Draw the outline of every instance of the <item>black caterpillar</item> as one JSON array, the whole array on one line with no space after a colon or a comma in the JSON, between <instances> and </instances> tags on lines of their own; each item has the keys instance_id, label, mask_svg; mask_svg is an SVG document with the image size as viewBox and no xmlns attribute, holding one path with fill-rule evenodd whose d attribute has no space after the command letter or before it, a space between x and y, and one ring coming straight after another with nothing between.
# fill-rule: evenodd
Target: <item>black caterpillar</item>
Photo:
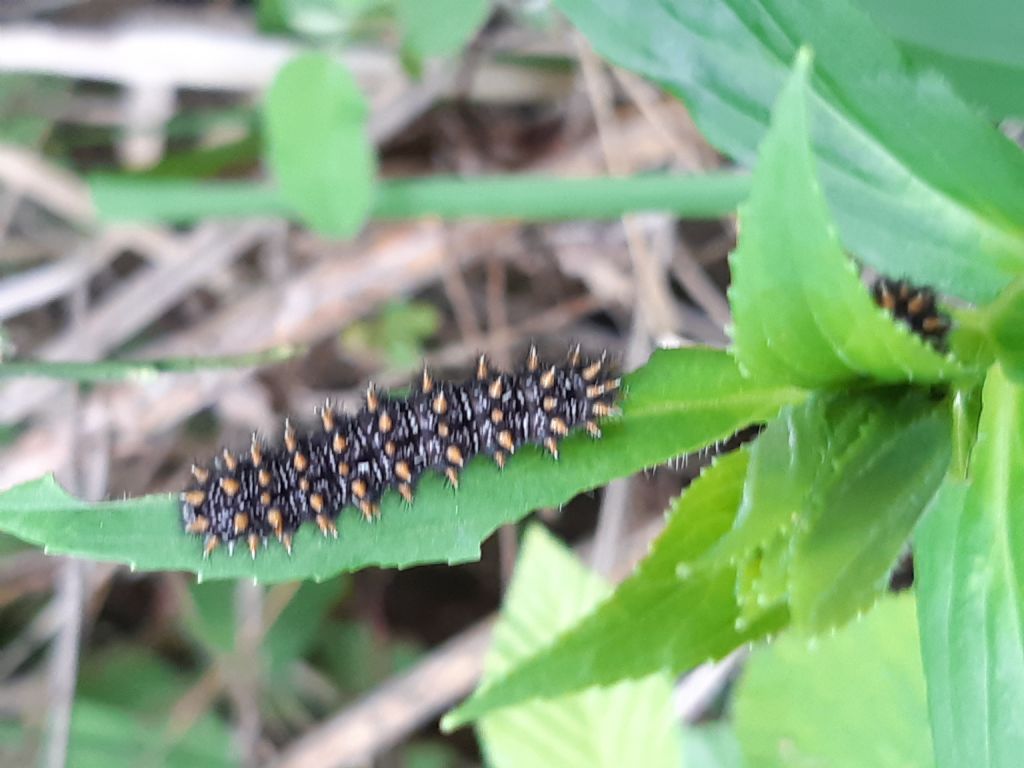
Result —
<instances>
[{"instance_id":1,"label":"black caterpillar","mask_svg":"<svg viewBox=\"0 0 1024 768\"><path fill-rule=\"evenodd\" d=\"M914 332L936 347L944 347L951 325L950 318L938 309L936 294L931 288L914 285L905 279L895 280L880 276L874 283L872 289L873 298L878 305L886 310L897 320L904 323Z\"/></svg>"},{"instance_id":2,"label":"black caterpillar","mask_svg":"<svg viewBox=\"0 0 1024 768\"><path fill-rule=\"evenodd\" d=\"M337 536L335 521L346 506L357 506L368 521L379 514L382 495L394 488L411 504L417 479L428 470L444 471L451 486L458 488L459 471L474 455L487 454L501 467L523 444L542 444L557 460L559 439L584 426L594 439L601 436L598 420L613 413L620 381L609 373L605 358L585 361L578 346L569 353L566 365L542 366L535 348L531 348L524 367L516 373L491 373L486 357L480 357L475 378L461 383L435 382L425 369L418 387L406 398L392 398L369 385L364 406L355 414L340 413L327 404L319 412L323 429L300 437L286 420L282 447L268 448L254 435L248 455L236 455L225 449L212 467L192 466L193 485L181 495L183 523L187 533L205 536L204 556L208 557L223 541L232 553L236 542L244 538L253 557L272 535L291 553L293 533L306 521L315 522L323 534Z\"/></svg>"}]
</instances>

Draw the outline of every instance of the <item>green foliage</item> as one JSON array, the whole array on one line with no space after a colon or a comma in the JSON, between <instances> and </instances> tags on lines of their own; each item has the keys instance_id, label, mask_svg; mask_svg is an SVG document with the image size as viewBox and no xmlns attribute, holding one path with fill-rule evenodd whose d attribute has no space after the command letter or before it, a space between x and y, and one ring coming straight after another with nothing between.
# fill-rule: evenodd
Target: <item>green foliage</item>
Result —
<instances>
[{"instance_id":1,"label":"green foliage","mask_svg":"<svg viewBox=\"0 0 1024 768\"><path fill-rule=\"evenodd\" d=\"M546 701L535 701L488 715L479 721L478 730L489 764L495 768L510 768L529 765L537 768L641 765L653 768L676 768L680 762L680 744L671 704L672 677L664 671L655 671L649 677ZM528 528L518 563L485 661L484 686L547 644L607 596L611 590L539 526ZM629 728L622 725L628 716Z\"/></svg>"},{"instance_id":2,"label":"green foliage","mask_svg":"<svg viewBox=\"0 0 1024 768\"><path fill-rule=\"evenodd\" d=\"M981 765L997 768L1019 765L1024 749L1024 390L996 367L990 371L984 388L981 420L968 481L948 480L919 529L915 545L915 566L921 639L937 768L956 768Z\"/></svg>"},{"instance_id":3,"label":"green foliage","mask_svg":"<svg viewBox=\"0 0 1024 768\"><path fill-rule=\"evenodd\" d=\"M750 450L725 460L688 490L650 556L607 602L548 647L480 691L446 720L451 727L491 710L536 696L550 696L632 677L663 666L680 672L710 656L722 655L785 624L790 615L798 628L812 634L839 626L872 604L887 585L887 578L916 521L942 480L950 461L951 432L946 403L924 390L878 387L839 393L824 392L785 408ZM736 258L745 268L762 263L757 280L742 285L738 268L733 299L738 340L764 329L766 316L805 313L814 299L804 291L794 292L801 300L768 299L747 314L737 310L744 289L758 301L757 286L773 283L767 248L755 248L772 235L816 226L803 207L791 207L786 197L807 200L814 183L801 115L808 62L802 57L781 97L755 178L752 205L763 219L774 221L772 232L744 226ZM775 338L769 331L753 357L740 347L738 357L769 380L800 381L793 371L810 371L827 359L844 364L856 354L847 342L863 319L853 314L835 319L835 333L821 338L815 354L794 365L779 351L786 346L797 356L803 341L813 339L819 323L797 324L791 336ZM892 321L865 307L879 322L875 335L903 341ZM696 520L717 520L706 539L692 539ZM944 361L922 346L907 346L901 353L921 352L920 360ZM802 174L781 157L803 152L806 161ZM888 368L868 366L865 371L886 382ZM851 273L851 295L867 294ZM846 375L823 376L823 383L835 384L850 376ZM822 204L818 229L828 231L828 221ZM782 190L783 194L759 196L762 189ZM845 264L844 256L835 248L835 263ZM781 250L801 247L795 238Z\"/></svg>"},{"instance_id":4,"label":"green foliage","mask_svg":"<svg viewBox=\"0 0 1024 768\"><path fill-rule=\"evenodd\" d=\"M831 386L862 377L894 382L903 381L934 382L950 377L957 368L875 305L835 235L824 199L815 180L814 160L808 142L807 112L809 57L805 51L798 59L794 74L780 94L759 158L750 197L740 211L742 235L730 262L732 269L730 296L735 325L733 335L737 357L747 371L759 378L809 387Z\"/></svg>"},{"instance_id":5,"label":"green foliage","mask_svg":"<svg viewBox=\"0 0 1024 768\"><path fill-rule=\"evenodd\" d=\"M438 475L425 478L419 485L414 505L406 505L396 493L385 497L381 519L370 525L350 510L339 518L340 541L325 539L306 525L295 537L296 556L290 558L280 546L271 546L252 561L244 552L232 557L221 551L204 561L199 540L183 535L176 498L153 496L121 502L86 504L65 494L50 477L27 483L0 494L0 529L45 547L49 552L129 563L135 570L189 570L205 579L249 577L265 582L310 578L319 579L370 565L403 566L428 562L459 562L479 558L480 542L499 526L519 518L536 508L558 506L582 491L660 463L726 437L747 424L773 417L780 407L803 396L797 389L761 384L743 377L726 352L701 348L658 352L645 367L626 377L622 418L607 422L600 442L578 433L565 441L559 462L537 449L523 449L502 472L482 458L473 461L454 492Z\"/></svg>"},{"instance_id":6,"label":"green foliage","mask_svg":"<svg viewBox=\"0 0 1024 768\"><path fill-rule=\"evenodd\" d=\"M1006 376L1018 384L1024 384L1024 278L1018 280L1000 295L999 299L980 313L983 326L983 330L992 351L999 360Z\"/></svg>"},{"instance_id":7,"label":"green foliage","mask_svg":"<svg viewBox=\"0 0 1024 768\"><path fill-rule=\"evenodd\" d=\"M933 764L929 734L925 690L918 645L913 598L907 596L883 600L868 616L810 644L797 637L784 637L753 653L746 666L735 701L736 731L749 768L803 768L823 765L832 768L930 768Z\"/></svg>"},{"instance_id":8,"label":"green foliage","mask_svg":"<svg viewBox=\"0 0 1024 768\"><path fill-rule=\"evenodd\" d=\"M394 0L396 15L403 32L403 52L415 60L436 56L445 56L457 53L469 42L485 21L490 10L490 0L434 0L428 3L421 0Z\"/></svg>"},{"instance_id":9,"label":"green foliage","mask_svg":"<svg viewBox=\"0 0 1024 768\"><path fill-rule=\"evenodd\" d=\"M662 669L680 673L712 657L723 656L739 645L779 629L787 622L785 609L766 612L758 621L737 627L739 612L734 595L735 570L727 566L690 570L683 576L676 575L679 565L694 561L730 528L741 500L748 457L746 450L726 455L702 475L675 504L664 531L633 576L622 583L614 594L551 644L478 690L472 697L444 719L443 726L451 729L493 710L539 696L550 697L647 675Z\"/></svg>"},{"instance_id":10,"label":"green foliage","mask_svg":"<svg viewBox=\"0 0 1024 768\"><path fill-rule=\"evenodd\" d=\"M137 646L114 645L84 657L73 711L67 764L71 766L166 766L170 768L199 765L228 768L237 764L228 726L216 714L203 715L181 732L168 725L168 713L194 682L149 651ZM39 736L28 729L12 728L9 733L0 732L0 746L19 745L16 749L28 747ZM21 760L12 758L11 765L32 764L23 755Z\"/></svg>"},{"instance_id":11,"label":"green foliage","mask_svg":"<svg viewBox=\"0 0 1024 768\"><path fill-rule=\"evenodd\" d=\"M640 4L624 0L558 0L557 4L605 57L652 79L684 97L699 126L716 146L742 162L753 163L772 105L800 45L810 45L816 57L808 107L814 152L826 196L845 246L885 274L904 275L969 300L990 300L1024 268L1024 156L983 117L975 113L935 74L909 70L897 46L848 0L820 3L786 0L764 3L753 0L654 0Z\"/></svg>"},{"instance_id":12,"label":"green foliage","mask_svg":"<svg viewBox=\"0 0 1024 768\"><path fill-rule=\"evenodd\" d=\"M753 446L742 502L732 529L694 565L739 563L738 598L748 621L772 605L788 603L795 626L812 634L837 626L871 605L885 589L889 574L915 523L941 482L950 461L950 426L945 409L922 395L885 392L813 397L804 404L786 408Z\"/></svg>"},{"instance_id":13,"label":"green foliage","mask_svg":"<svg viewBox=\"0 0 1024 768\"><path fill-rule=\"evenodd\" d=\"M742 768L743 764L739 744L734 732L729 726L719 722L695 727L685 728L683 733L684 755L683 767L688 768Z\"/></svg>"},{"instance_id":14,"label":"green foliage","mask_svg":"<svg viewBox=\"0 0 1024 768\"><path fill-rule=\"evenodd\" d=\"M944 411L913 399L877 409L887 429L867 431L857 436L846 452L833 455L830 470L813 492L813 502L792 540L789 573L790 606L794 625L815 634L843 624L859 611L867 609L887 588L889 574L921 513L936 491L950 463L949 419Z\"/></svg>"},{"instance_id":15,"label":"green foliage","mask_svg":"<svg viewBox=\"0 0 1024 768\"><path fill-rule=\"evenodd\" d=\"M264 113L269 161L283 197L311 226L327 235L350 236L360 229L372 205L376 160L367 127L367 106L352 76L338 61L326 54L308 53L299 55L282 68L268 91Z\"/></svg>"},{"instance_id":16,"label":"green foliage","mask_svg":"<svg viewBox=\"0 0 1024 768\"><path fill-rule=\"evenodd\" d=\"M1014 0L989 0L968 4L949 2L936 3L929 0L905 0L895 3L884 0L856 0L888 32L899 42L904 53L919 66L935 68L947 76L964 99L986 109L992 118L1024 117L1024 94L1020 86L1024 71L1024 57L1019 40L1024 30L1024 6Z\"/></svg>"},{"instance_id":17,"label":"green foliage","mask_svg":"<svg viewBox=\"0 0 1024 768\"><path fill-rule=\"evenodd\" d=\"M386 304L374 318L352 324L342 334L342 344L349 350L366 357L385 357L381 362L397 370L409 371L419 365L423 358L423 343L439 330L441 319L440 313L434 305L427 302L392 301Z\"/></svg>"},{"instance_id":18,"label":"green foliage","mask_svg":"<svg viewBox=\"0 0 1024 768\"><path fill-rule=\"evenodd\" d=\"M83 699L75 702L68 751L68 764L81 768L107 768L113 765L157 765L169 768L189 768L200 765L216 768L227 768L235 765L229 730L225 724L213 718L203 718L184 738L162 737L155 733L152 725L134 716L131 710L108 706Z\"/></svg>"},{"instance_id":19,"label":"green foliage","mask_svg":"<svg viewBox=\"0 0 1024 768\"><path fill-rule=\"evenodd\" d=\"M243 555L202 560L199 543L181 534L177 500L163 496L95 505L71 499L48 478L0 494L0 529L58 553L129 562L138 570L187 569L205 578L314 579L368 566L472 560L494 528L617 478L693 451L757 422L766 426L754 443L716 461L672 507L666 528L636 572L611 594L545 535L530 532L478 693L444 720L448 729L476 719L492 764L675 764L679 747L670 730L666 678L792 626L799 631L754 654L735 703L736 724L686 729L687 757L691 766L1011 766L1024 751L1024 190L1024 156L988 119L1022 113L1020 9L1004 0L969 9L923 2L760 0L556 0L601 53L680 94L713 143L756 173L556 181L538 177L376 181L364 101L348 73L328 54L303 54L284 67L267 96L264 131L275 184L112 178L94 180L93 193L103 214L187 222L206 215L293 214L327 235L352 236L369 217L602 218L642 209L684 216L721 215L746 197L732 270L733 351L664 351L627 378L622 418L605 423L602 441L570 437L558 464L535 449L520 451L504 473L475 460L455 493L436 477L425 479L411 508L388 496L380 522L369 526L350 512L340 520L340 543L302 530L292 559L276 546L252 563ZM77 764L142 749L164 764L223 764L228 741L219 718L203 719L181 743L141 738L186 683L153 660L129 656L101 671L86 668L71 750ZM325 619L345 583L304 584L265 639L264 664L276 679L298 657L318 653L351 689L376 679L347 656L367 657L375 639L365 627ZM948 354L929 346L873 304L856 264L934 286L957 301ZM459 52L488 16L489 0L390 3L408 63ZM338 39L375 0L272 0L259 4L266 25ZM190 634L212 656L234 650L234 584L196 585ZM408 365L434 325L403 308L347 338L387 344L394 365ZM195 366L197 361L69 366L28 363L0 366L0 376L33 374L91 381ZM875 605L915 528L918 616L924 675L908 596ZM165 694L112 685L120 674Z\"/></svg>"}]
</instances>

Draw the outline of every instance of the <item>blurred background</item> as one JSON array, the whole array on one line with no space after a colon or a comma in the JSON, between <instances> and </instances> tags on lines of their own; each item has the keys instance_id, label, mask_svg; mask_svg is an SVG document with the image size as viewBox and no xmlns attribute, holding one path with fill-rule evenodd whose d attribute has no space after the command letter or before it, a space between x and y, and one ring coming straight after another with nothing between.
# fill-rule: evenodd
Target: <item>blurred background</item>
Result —
<instances>
[{"instance_id":1,"label":"blurred background","mask_svg":"<svg viewBox=\"0 0 1024 768\"><path fill-rule=\"evenodd\" d=\"M329 237L288 219L240 206L225 218L144 216L145 195L121 197L115 217L98 211L87 180L106 173L145 186L166 179L266 181L269 151L260 107L283 64L306 50L326 51L346 65L366 101L369 133L380 179L534 173L574 177L713 170L723 161L696 132L683 106L634 76L605 66L545 0L259 0L3 0L0 7L0 311L4 358L58 361L235 355L300 344L308 350L276 365L77 385L50 379L5 379L0 397L0 489L52 472L71 493L92 500L177 491L187 482L189 465L226 445L244 447L253 431L276 437L285 413L306 424L326 397L352 408L370 379L386 387L404 385L425 360L439 377L462 378L484 351L500 366L518 365L532 342L553 359L576 340L591 354L607 350L628 369L643 363L656 345L725 344L727 261L735 236L732 219L683 222L666 214L563 223L426 217L369 221L356 237ZM471 730L440 736L437 718L476 684L492 622L516 558L518 532L513 526L486 542L480 563L395 571L367 570L318 584L197 583L187 574L137 575L113 565L58 560L10 539L0 538L0 760L5 765L100 765L471 766L482 762ZM701 458L622 482L537 516L603 573L622 576L657 532L666 503L699 470ZM699 718L729 669L678 705L678 717Z\"/></svg>"}]
</instances>

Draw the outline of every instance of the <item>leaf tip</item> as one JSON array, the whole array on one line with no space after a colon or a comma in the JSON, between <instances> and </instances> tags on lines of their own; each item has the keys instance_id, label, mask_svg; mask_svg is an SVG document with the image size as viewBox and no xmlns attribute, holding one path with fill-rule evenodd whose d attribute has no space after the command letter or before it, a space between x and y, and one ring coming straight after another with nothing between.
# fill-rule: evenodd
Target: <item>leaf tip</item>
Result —
<instances>
[{"instance_id":1,"label":"leaf tip","mask_svg":"<svg viewBox=\"0 0 1024 768\"><path fill-rule=\"evenodd\" d=\"M459 706L446 714L441 718L440 725L440 731L445 734L452 733L465 725L469 720L463 715L464 706Z\"/></svg>"}]
</instances>

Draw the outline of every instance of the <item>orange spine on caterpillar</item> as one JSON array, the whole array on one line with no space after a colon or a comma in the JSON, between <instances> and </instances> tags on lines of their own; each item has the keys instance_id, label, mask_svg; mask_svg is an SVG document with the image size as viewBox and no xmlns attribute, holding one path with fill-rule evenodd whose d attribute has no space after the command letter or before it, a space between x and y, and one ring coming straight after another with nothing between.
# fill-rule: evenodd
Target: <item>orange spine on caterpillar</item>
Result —
<instances>
[{"instance_id":1,"label":"orange spine on caterpillar","mask_svg":"<svg viewBox=\"0 0 1024 768\"><path fill-rule=\"evenodd\" d=\"M872 294L876 303L891 314L896 320L905 324L915 333L938 348L944 347L951 325L950 318L939 309L935 292L930 288L913 284L904 279L896 280L885 277L879 277L873 283Z\"/></svg>"},{"instance_id":2,"label":"orange spine on caterpillar","mask_svg":"<svg viewBox=\"0 0 1024 768\"><path fill-rule=\"evenodd\" d=\"M418 479L429 470L443 472L452 487L458 488L460 470L477 454L489 455L500 468L522 445L540 444L557 460L561 438L582 427L595 439L601 436L599 421L615 412L620 380L612 374L604 356L595 360L584 359L577 345L563 365L543 365L534 347L522 368L514 373L492 372L486 358L481 355L474 378L459 383L435 381L426 369L410 396L395 399L369 385L363 407L356 414L341 413L327 404L319 412L322 428L302 435L286 420L282 446L268 447L254 436L248 453L237 455L225 449L211 466L192 466L192 486L180 495L184 531L204 537L204 555L208 556L222 543L232 552L237 541L244 541L253 557L269 537L277 538L290 554L293 534L305 522L314 522L325 536L337 536L336 520L346 506L356 506L369 521L379 514L382 495L392 488L411 504Z\"/></svg>"}]
</instances>

